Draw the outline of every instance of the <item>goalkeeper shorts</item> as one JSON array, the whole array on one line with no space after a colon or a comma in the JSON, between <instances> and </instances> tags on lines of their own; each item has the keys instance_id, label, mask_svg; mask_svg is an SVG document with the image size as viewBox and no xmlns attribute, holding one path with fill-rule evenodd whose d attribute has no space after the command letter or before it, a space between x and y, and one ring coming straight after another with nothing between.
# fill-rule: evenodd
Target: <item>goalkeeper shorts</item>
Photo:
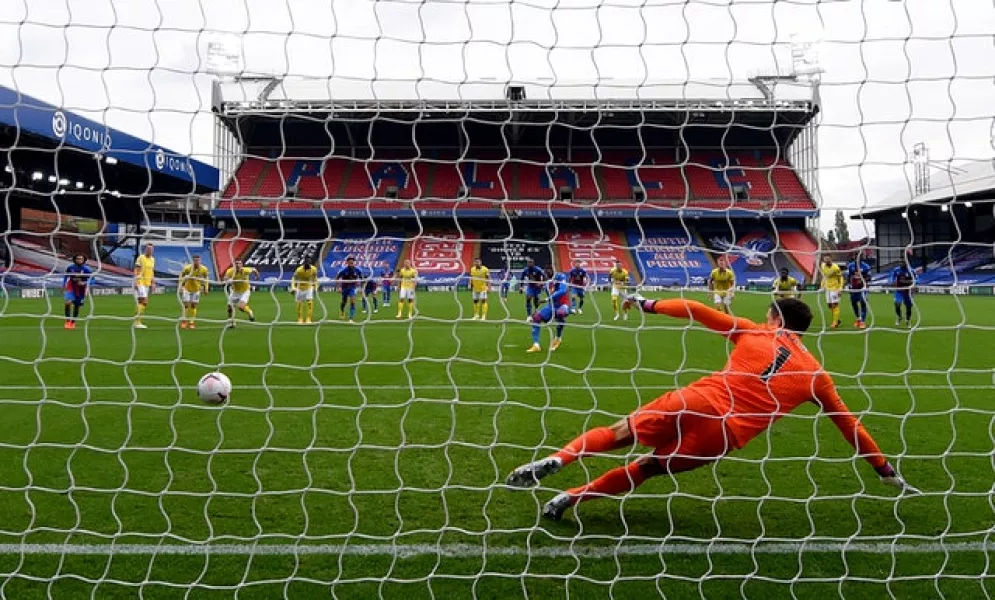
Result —
<instances>
[{"instance_id":1,"label":"goalkeeper shorts","mask_svg":"<svg viewBox=\"0 0 995 600\"><path fill-rule=\"evenodd\" d=\"M716 461L736 448L734 439L726 427L723 415L701 394L684 389L668 392L635 411L628 417L629 429L641 445L654 448L654 453L662 465L672 472L682 471Z\"/></svg>"}]
</instances>

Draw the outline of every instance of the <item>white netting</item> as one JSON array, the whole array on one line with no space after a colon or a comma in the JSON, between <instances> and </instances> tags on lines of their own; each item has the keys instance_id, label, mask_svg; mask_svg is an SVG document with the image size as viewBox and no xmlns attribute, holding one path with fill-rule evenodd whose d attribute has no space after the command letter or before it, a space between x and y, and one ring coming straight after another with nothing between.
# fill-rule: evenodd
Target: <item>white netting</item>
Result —
<instances>
[{"instance_id":1,"label":"white netting","mask_svg":"<svg viewBox=\"0 0 995 600\"><path fill-rule=\"evenodd\" d=\"M126 5L71 0L62 4L16 3L0 13L0 290L0 596L8 598L190 595L384 597L989 597L993 478L991 300L993 287L992 124L995 11L990 2L835 2L331 3L180 0ZM720 368L730 349L721 338L680 321L618 312L608 286L616 260L645 294L713 301L705 285L720 255L734 258L736 314L762 320L776 271L786 268L817 315L806 345L833 375L843 398L922 497L898 499L814 408L802 408L720 463L672 478L654 478L631 494L586 503L553 524L539 514L548 499L641 455L636 447L580 462L527 493L503 485L510 469L556 450L585 430L614 422L663 393ZM536 354L521 277L530 257L549 275L581 263L590 277L582 311L568 317L561 348L550 350L556 322L541 326ZM846 266L858 250L871 269L867 330L854 325L847 293L841 298L842 328L813 284L823 255ZM181 311L180 269L201 254L212 282L195 315ZM132 291L134 259L153 241L156 283L139 330ZM64 270L79 252L95 272L78 317L64 303ZM258 271L246 312L226 310L234 291L220 280L236 260ZM232 378L235 394L223 408L198 401L195 382L217 368ZM308 258L320 271L312 308L287 292L292 272ZM465 283L476 258L491 270L485 322ZM420 271L414 319L399 303L404 260ZM335 278L351 255L361 272L353 313ZM909 323L893 269L904 264L919 284ZM365 308L365 282L377 281ZM875 223L849 220L859 210Z\"/></svg>"}]
</instances>

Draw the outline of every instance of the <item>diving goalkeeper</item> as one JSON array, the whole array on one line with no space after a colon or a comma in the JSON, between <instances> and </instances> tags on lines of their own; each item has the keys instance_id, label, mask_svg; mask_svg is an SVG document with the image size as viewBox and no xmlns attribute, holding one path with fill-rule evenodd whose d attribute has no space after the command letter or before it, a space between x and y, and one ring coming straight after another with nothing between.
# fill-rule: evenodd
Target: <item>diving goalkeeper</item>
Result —
<instances>
[{"instance_id":1,"label":"diving goalkeeper","mask_svg":"<svg viewBox=\"0 0 995 600\"><path fill-rule=\"evenodd\" d=\"M655 451L623 467L613 469L588 484L558 494L544 506L543 516L558 521L567 509L577 503L603 496L629 492L654 475L673 475L707 465L740 448L804 402L813 401L822 407L847 441L871 464L884 483L908 493L920 493L897 474L872 438L839 397L832 380L801 342L800 335L807 330L813 317L807 304L792 298L779 299L770 306L764 325L732 316L685 299L649 300L634 294L625 298L628 305L636 304L645 312L695 320L727 337L735 345L724 368L685 387L663 395L611 426L591 429L549 457L518 467L505 479L508 486L520 488L535 487L540 479L555 473L579 458L631 446L634 441Z\"/></svg>"}]
</instances>

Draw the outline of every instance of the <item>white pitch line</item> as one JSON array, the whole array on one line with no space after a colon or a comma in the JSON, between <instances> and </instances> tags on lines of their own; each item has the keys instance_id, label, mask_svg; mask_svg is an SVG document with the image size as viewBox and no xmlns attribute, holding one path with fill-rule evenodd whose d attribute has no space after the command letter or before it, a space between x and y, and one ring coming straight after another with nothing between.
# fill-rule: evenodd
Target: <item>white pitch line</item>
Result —
<instances>
[{"instance_id":1,"label":"white pitch line","mask_svg":"<svg viewBox=\"0 0 995 600\"><path fill-rule=\"evenodd\" d=\"M730 555L781 555L858 553L888 555L907 554L973 553L995 551L995 542L953 542L949 543L895 544L883 542L845 542L725 543L703 543L634 544L618 546L608 543L598 546L485 546L477 544L339 544L331 545L300 544L214 544L208 545L186 544L0 544L0 555L78 555L123 556L183 555L293 556L308 555L331 556L390 556L400 558L435 557L466 558L489 556L503 557L562 558L582 558L603 559L624 556L692 555L701 556Z\"/></svg>"}]
</instances>

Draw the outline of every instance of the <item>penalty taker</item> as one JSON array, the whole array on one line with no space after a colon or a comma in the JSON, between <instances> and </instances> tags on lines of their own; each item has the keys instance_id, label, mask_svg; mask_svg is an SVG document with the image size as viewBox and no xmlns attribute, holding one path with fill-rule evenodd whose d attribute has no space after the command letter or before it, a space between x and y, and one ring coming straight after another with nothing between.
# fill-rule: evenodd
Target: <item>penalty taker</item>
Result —
<instances>
[{"instance_id":1,"label":"penalty taker","mask_svg":"<svg viewBox=\"0 0 995 600\"><path fill-rule=\"evenodd\" d=\"M513 488L528 488L580 458L631 446L635 442L654 451L587 484L558 494L543 507L543 516L558 521L566 510L581 501L630 492L652 476L674 475L716 462L727 454L740 448L804 402L813 401L820 405L858 455L866 459L885 483L906 493L920 493L901 478L879 449L878 445L840 398L829 375L803 345L800 336L811 325L812 312L804 302L791 298L778 299L768 308L765 325L728 315L697 302L682 299L648 300L638 295L627 296L626 305L638 305L644 312L694 320L727 337L735 345L723 370L677 390L668 392L609 427L599 427L586 432L549 457L516 468L505 480Z\"/></svg>"}]
</instances>

